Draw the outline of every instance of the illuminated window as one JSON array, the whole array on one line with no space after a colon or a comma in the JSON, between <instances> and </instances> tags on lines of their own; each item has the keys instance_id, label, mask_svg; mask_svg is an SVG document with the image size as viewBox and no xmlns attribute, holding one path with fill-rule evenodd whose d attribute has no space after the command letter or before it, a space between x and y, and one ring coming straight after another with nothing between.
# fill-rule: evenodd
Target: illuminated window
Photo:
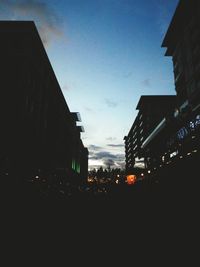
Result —
<instances>
[{"instance_id":1,"label":"illuminated window","mask_svg":"<svg viewBox=\"0 0 200 267\"><path fill-rule=\"evenodd\" d=\"M195 128L195 123L192 121L190 121L189 126L191 130L194 130Z\"/></svg>"},{"instance_id":2,"label":"illuminated window","mask_svg":"<svg viewBox=\"0 0 200 267\"><path fill-rule=\"evenodd\" d=\"M175 151L170 154L170 158L171 158L175 157L178 153L178 151Z\"/></svg>"},{"instance_id":3,"label":"illuminated window","mask_svg":"<svg viewBox=\"0 0 200 267\"><path fill-rule=\"evenodd\" d=\"M80 168L81 170L80 166L80 162L79 164L75 159L72 159L72 168L75 172L80 173Z\"/></svg>"},{"instance_id":4,"label":"illuminated window","mask_svg":"<svg viewBox=\"0 0 200 267\"><path fill-rule=\"evenodd\" d=\"M75 168L76 164L74 159L72 159L72 169L75 170Z\"/></svg>"}]
</instances>

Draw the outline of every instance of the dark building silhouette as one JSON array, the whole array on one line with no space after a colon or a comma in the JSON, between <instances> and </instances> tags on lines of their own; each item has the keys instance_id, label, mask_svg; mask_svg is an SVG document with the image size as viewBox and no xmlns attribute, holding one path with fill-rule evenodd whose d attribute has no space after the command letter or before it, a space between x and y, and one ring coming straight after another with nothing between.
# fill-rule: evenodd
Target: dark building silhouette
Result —
<instances>
[{"instance_id":1,"label":"dark building silhouette","mask_svg":"<svg viewBox=\"0 0 200 267\"><path fill-rule=\"evenodd\" d=\"M175 90L177 94L176 98L171 103L167 114L162 114L154 127L146 135L142 144L138 145L147 161L147 166L149 173L162 177L166 177L165 181L169 180L182 186L185 182L189 187L188 178L191 186L197 179L198 167L200 152L200 62L200 2L197 0L180 0L161 46L167 48L165 56L171 56L173 61ZM162 105L160 105L160 111L162 111Z\"/></svg>"},{"instance_id":2,"label":"dark building silhouette","mask_svg":"<svg viewBox=\"0 0 200 267\"><path fill-rule=\"evenodd\" d=\"M127 173L132 173L137 166L140 167L147 168L150 163L150 159L149 156L144 148L152 134L154 129L160 124L164 117L171 113L174 109L176 100L176 96L156 95L149 96L141 96L136 108L138 112L137 116L128 134L125 138L125 145L126 165L126 169Z\"/></svg>"},{"instance_id":3,"label":"dark building silhouette","mask_svg":"<svg viewBox=\"0 0 200 267\"><path fill-rule=\"evenodd\" d=\"M1 36L0 49L1 60L0 65L1 74L0 87L0 121L1 125L0 138L0 169L3 174L9 174L8 179L13 176L17 179L21 179L35 175L37 179L39 173L50 175L61 172L65 177L71 181L76 181L87 178L88 160L88 152L81 141L80 134L82 127L76 125L76 121L80 120L78 113L70 111L61 90L43 45L34 22L8 21L0 21L0 34Z\"/></svg>"},{"instance_id":4,"label":"dark building silhouette","mask_svg":"<svg viewBox=\"0 0 200 267\"><path fill-rule=\"evenodd\" d=\"M181 0L177 6L176 10L163 41L162 46L167 48L165 56L171 56L173 61L174 75L175 89L177 94L178 102L178 107L181 113L187 112L186 113L196 110L199 106L200 102L200 37L200 2L197 0Z\"/></svg>"},{"instance_id":5,"label":"dark building silhouette","mask_svg":"<svg viewBox=\"0 0 200 267\"><path fill-rule=\"evenodd\" d=\"M177 94L178 104L172 123L168 126L172 128L170 138L168 141L171 158L168 162L171 169L178 174L185 176L192 177L193 181L199 171L198 168L200 145L200 97L200 2L197 0L189 0L191 1L181 0L177 7L162 44L162 47L167 47L166 56L171 56L173 61L175 87Z\"/></svg>"}]
</instances>

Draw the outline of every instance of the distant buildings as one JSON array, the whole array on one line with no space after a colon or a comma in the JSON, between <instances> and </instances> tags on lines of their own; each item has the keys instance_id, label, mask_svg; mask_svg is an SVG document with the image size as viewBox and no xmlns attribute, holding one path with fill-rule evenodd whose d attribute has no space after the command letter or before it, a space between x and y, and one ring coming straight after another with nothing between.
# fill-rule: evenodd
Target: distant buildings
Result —
<instances>
[{"instance_id":1,"label":"distant buildings","mask_svg":"<svg viewBox=\"0 0 200 267\"><path fill-rule=\"evenodd\" d=\"M1 126L0 137L0 169L1 173L6 173L17 178L29 177L41 173L45 177L59 172L71 181L75 181L87 179L88 160L88 150L84 146L80 137L82 127L75 124L81 119L78 113L70 112L40 38L34 23L32 22L0 21L0 33L1 37L0 48L0 70L1 74L0 87L0 122Z\"/></svg>"},{"instance_id":2,"label":"distant buildings","mask_svg":"<svg viewBox=\"0 0 200 267\"><path fill-rule=\"evenodd\" d=\"M146 97L146 101L144 101L144 96L142 96L137 107L139 112L128 135L125 139L126 167L127 173L133 172L136 165L136 157L144 159L146 171L149 173L172 176L183 177L190 177L198 171L198 165L200 153L200 2L197 0L180 0L161 47L167 47L166 56L172 56L173 61L176 96L163 96L163 100L167 100L165 104L153 96ZM145 117L145 121L140 120ZM149 122L153 119L152 123Z\"/></svg>"}]
</instances>

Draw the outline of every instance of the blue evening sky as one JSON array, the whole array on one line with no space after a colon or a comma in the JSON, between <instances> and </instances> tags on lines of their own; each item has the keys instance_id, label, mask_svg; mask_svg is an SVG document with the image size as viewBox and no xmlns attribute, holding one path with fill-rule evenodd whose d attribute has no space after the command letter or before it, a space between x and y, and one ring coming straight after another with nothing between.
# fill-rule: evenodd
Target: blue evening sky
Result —
<instances>
[{"instance_id":1,"label":"blue evening sky","mask_svg":"<svg viewBox=\"0 0 200 267\"><path fill-rule=\"evenodd\" d=\"M22 0L15 1L11 0L0 0L0 19L25 20L34 20L44 41L46 50L70 110L80 112L85 132L81 134L84 145L89 148L90 156L89 164L90 168L97 166L123 166L124 160L124 154L123 137L128 133L137 113L135 109L141 95L164 94L175 94L173 79L172 63L170 58L164 57L165 49L161 48L161 44L177 4L179 0L53 0L32 0L28 1Z\"/></svg>"}]
</instances>

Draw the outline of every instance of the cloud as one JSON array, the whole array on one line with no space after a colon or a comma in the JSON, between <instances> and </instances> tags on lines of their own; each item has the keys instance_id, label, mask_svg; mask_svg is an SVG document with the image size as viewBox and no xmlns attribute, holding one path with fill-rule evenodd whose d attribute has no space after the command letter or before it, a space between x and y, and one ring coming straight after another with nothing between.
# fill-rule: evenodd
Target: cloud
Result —
<instances>
[{"instance_id":1,"label":"cloud","mask_svg":"<svg viewBox=\"0 0 200 267\"><path fill-rule=\"evenodd\" d=\"M105 102L108 107L112 108L117 107L118 103L114 101L109 99L105 99Z\"/></svg>"},{"instance_id":2,"label":"cloud","mask_svg":"<svg viewBox=\"0 0 200 267\"><path fill-rule=\"evenodd\" d=\"M103 161L103 162L106 167L114 167L115 165L115 161L114 163L113 159L107 159Z\"/></svg>"},{"instance_id":3,"label":"cloud","mask_svg":"<svg viewBox=\"0 0 200 267\"><path fill-rule=\"evenodd\" d=\"M89 157L90 159L99 160L111 158L114 159L116 158L116 156L112 154L111 153L106 151L96 152L96 153L93 151L92 155L93 153L92 157Z\"/></svg>"},{"instance_id":4,"label":"cloud","mask_svg":"<svg viewBox=\"0 0 200 267\"><path fill-rule=\"evenodd\" d=\"M124 144L107 144L107 146L112 147L118 148L119 147L124 147Z\"/></svg>"},{"instance_id":5,"label":"cloud","mask_svg":"<svg viewBox=\"0 0 200 267\"><path fill-rule=\"evenodd\" d=\"M95 152L94 150L89 153L89 159L91 163L91 166L94 166L92 165L92 161L94 162L98 161L103 163L104 167L109 167L107 166L118 168L124 168L125 164L125 158L124 154L114 154L107 151L97 151Z\"/></svg>"},{"instance_id":6,"label":"cloud","mask_svg":"<svg viewBox=\"0 0 200 267\"><path fill-rule=\"evenodd\" d=\"M61 21L55 11L55 10L45 3L39 0L21 0L17 1L9 0L6 1L0 0L0 4L2 5L5 10L7 15L3 15L5 19L16 20L33 20L35 21L42 40L44 44L44 45L48 46L52 41L63 36L63 33L61 29Z\"/></svg>"},{"instance_id":7,"label":"cloud","mask_svg":"<svg viewBox=\"0 0 200 267\"><path fill-rule=\"evenodd\" d=\"M69 91L70 89L70 87L69 86L65 84L62 88L63 91Z\"/></svg>"},{"instance_id":8,"label":"cloud","mask_svg":"<svg viewBox=\"0 0 200 267\"><path fill-rule=\"evenodd\" d=\"M151 83L150 79L146 79L141 82L144 87L151 87Z\"/></svg>"},{"instance_id":9,"label":"cloud","mask_svg":"<svg viewBox=\"0 0 200 267\"><path fill-rule=\"evenodd\" d=\"M101 150L102 148L102 147L94 145L90 145L89 144L88 149L94 151Z\"/></svg>"},{"instance_id":10,"label":"cloud","mask_svg":"<svg viewBox=\"0 0 200 267\"><path fill-rule=\"evenodd\" d=\"M116 139L116 137L109 137L107 138L106 139L106 140L111 141L117 140Z\"/></svg>"},{"instance_id":11,"label":"cloud","mask_svg":"<svg viewBox=\"0 0 200 267\"><path fill-rule=\"evenodd\" d=\"M94 110L88 107L84 107L85 111L91 113L95 112L94 111Z\"/></svg>"},{"instance_id":12,"label":"cloud","mask_svg":"<svg viewBox=\"0 0 200 267\"><path fill-rule=\"evenodd\" d=\"M97 152L96 155L97 158L100 159L107 159L109 158L115 160L120 160L124 159L124 155L122 154L113 154L109 152L105 151L100 151L102 152Z\"/></svg>"},{"instance_id":13,"label":"cloud","mask_svg":"<svg viewBox=\"0 0 200 267\"><path fill-rule=\"evenodd\" d=\"M118 168L125 169L125 161L120 161L122 162L116 162L116 167Z\"/></svg>"},{"instance_id":14,"label":"cloud","mask_svg":"<svg viewBox=\"0 0 200 267\"><path fill-rule=\"evenodd\" d=\"M115 154L117 155L109 154L111 155L107 158L103 158L103 162L106 167L110 167L121 168L123 169L125 166L125 156L121 154Z\"/></svg>"},{"instance_id":15,"label":"cloud","mask_svg":"<svg viewBox=\"0 0 200 267\"><path fill-rule=\"evenodd\" d=\"M102 147L94 145L91 145L87 146L87 147L89 151L89 159L97 160L99 158L95 155L104 148L102 148Z\"/></svg>"}]
</instances>

